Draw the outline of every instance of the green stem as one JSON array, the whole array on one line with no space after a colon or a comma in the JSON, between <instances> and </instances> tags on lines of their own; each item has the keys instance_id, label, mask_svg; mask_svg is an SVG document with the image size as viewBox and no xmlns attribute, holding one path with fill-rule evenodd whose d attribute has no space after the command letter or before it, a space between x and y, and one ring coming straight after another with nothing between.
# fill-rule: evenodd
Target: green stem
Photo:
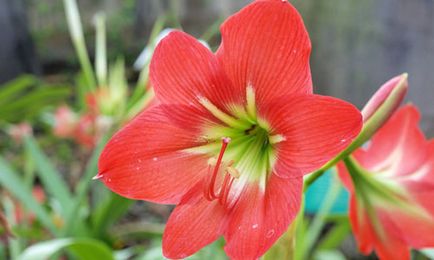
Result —
<instances>
[{"instance_id":1,"label":"green stem","mask_svg":"<svg viewBox=\"0 0 434 260\"><path fill-rule=\"evenodd\" d=\"M76 0L64 0L64 4L68 26L72 41L75 49L87 83L89 90L94 90L96 87L96 81L95 77L89 57L86 46L82 26L80 19L80 15L78 9Z\"/></svg>"},{"instance_id":2,"label":"green stem","mask_svg":"<svg viewBox=\"0 0 434 260\"><path fill-rule=\"evenodd\" d=\"M336 175L332 180L332 182L325 196L324 202L321 206L315 217L311 223L308 231L308 235L303 244L303 248L306 256L308 256L308 252L313 252L313 247L319 236L326 222L326 217L331 210L335 202L339 195L341 189L341 185L337 180Z\"/></svg>"},{"instance_id":3,"label":"green stem","mask_svg":"<svg viewBox=\"0 0 434 260\"><path fill-rule=\"evenodd\" d=\"M326 172L326 170L322 169L322 168L318 170L309 175L306 179L304 183L304 191L308 191L307 190L312 184L314 182Z\"/></svg>"}]
</instances>

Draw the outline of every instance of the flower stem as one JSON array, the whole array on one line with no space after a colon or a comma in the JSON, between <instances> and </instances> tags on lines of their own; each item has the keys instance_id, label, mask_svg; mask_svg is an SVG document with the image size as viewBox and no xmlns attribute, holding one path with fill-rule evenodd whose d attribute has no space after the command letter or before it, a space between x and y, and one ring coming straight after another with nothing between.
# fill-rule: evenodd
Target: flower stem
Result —
<instances>
[{"instance_id":1,"label":"flower stem","mask_svg":"<svg viewBox=\"0 0 434 260\"><path fill-rule=\"evenodd\" d=\"M327 171L322 168L310 174L306 179L304 183L304 193L309 188L312 183L313 183Z\"/></svg>"},{"instance_id":2,"label":"flower stem","mask_svg":"<svg viewBox=\"0 0 434 260\"><path fill-rule=\"evenodd\" d=\"M68 26L71 38L74 46L87 83L88 90L94 90L96 87L96 81L95 77L89 57L86 47L80 16L77 5L77 2L74 0L63 0L64 4Z\"/></svg>"}]
</instances>

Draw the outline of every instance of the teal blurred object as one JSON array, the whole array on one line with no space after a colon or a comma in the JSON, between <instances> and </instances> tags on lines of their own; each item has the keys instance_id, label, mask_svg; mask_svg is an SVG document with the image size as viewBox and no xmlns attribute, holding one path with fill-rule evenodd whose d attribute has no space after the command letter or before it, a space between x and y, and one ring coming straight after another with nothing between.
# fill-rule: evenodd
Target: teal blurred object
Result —
<instances>
[{"instance_id":1,"label":"teal blurred object","mask_svg":"<svg viewBox=\"0 0 434 260\"><path fill-rule=\"evenodd\" d=\"M313 214L317 212L321 206L330 186L331 182L334 178L333 174L337 174L332 170L330 170L325 173L313 183L309 188L306 193L305 202L305 212ZM349 194L346 189L342 185L342 188L338 197L331 210L331 213L339 214L343 213L347 213L348 209Z\"/></svg>"}]
</instances>

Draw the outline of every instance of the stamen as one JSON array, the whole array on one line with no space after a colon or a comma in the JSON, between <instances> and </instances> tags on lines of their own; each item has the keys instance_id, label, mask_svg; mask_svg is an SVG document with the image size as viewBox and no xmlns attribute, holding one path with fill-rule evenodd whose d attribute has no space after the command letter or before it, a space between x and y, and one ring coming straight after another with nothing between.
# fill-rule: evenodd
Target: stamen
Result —
<instances>
[{"instance_id":1,"label":"stamen","mask_svg":"<svg viewBox=\"0 0 434 260\"><path fill-rule=\"evenodd\" d=\"M210 200L214 199L218 197L215 192L215 190L214 188L220 166L221 165L224 153L227 147L227 146L231 140L229 137L225 137L223 138L222 139L222 146L216 163L214 167L214 168L209 185L208 193L205 197L209 200Z\"/></svg>"},{"instance_id":2,"label":"stamen","mask_svg":"<svg viewBox=\"0 0 434 260\"><path fill-rule=\"evenodd\" d=\"M229 174L234 178L238 178L240 177L240 173L239 172L236 168L232 167L229 167L226 169L228 174Z\"/></svg>"},{"instance_id":3,"label":"stamen","mask_svg":"<svg viewBox=\"0 0 434 260\"><path fill-rule=\"evenodd\" d=\"M249 84L246 89L247 110L248 115L252 118L255 119L256 117L256 103L254 90L252 85L250 84Z\"/></svg>"},{"instance_id":4,"label":"stamen","mask_svg":"<svg viewBox=\"0 0 434 260\"><path fill-rule=\"evenodd\" d=\"M231 176L227 171L226 173L221 190L219 194L219 201L220 205L226 205L230 190L232 185L235 178Z\"/></svg>"},{"instance_id":5,"label":"stamen","mask_svg":"<svg viewBox=\"0 0 434 260\"><path fill-rule=\"evenodd\" d=\"M248 125L242 121L235 118L229 115L222 111L208 100L204 97L199 97L199 102L212 114L217 118L229 126L236 128L243 129L247 127L248 127Z\"/></svg>"},{"instance_id":6,"label":"stamen","mask_svg":"<svg viewBox=\"0 0 434 260\"><path fill-rule=\"evenodd\" d=\"M272 144L276 144L282 142L286 140L286 137L282 135L278 134L277 135L269 136L269 143Z\"/></svg>"},{"instance_id":7,"label":"stamen","mask_svg":"<svg viewBox=\"0 0 434 260\"><path fill-rule=\"evenodd\" d=\"M213 199L210 195L209 189L210 183L209 179L208 179L204 186L204 196L208 201L212 201L214 198ZM213 165L209 164L208 169L208 174L209 176L212 170L212 166Z\"/></svg>"}]
</instances>

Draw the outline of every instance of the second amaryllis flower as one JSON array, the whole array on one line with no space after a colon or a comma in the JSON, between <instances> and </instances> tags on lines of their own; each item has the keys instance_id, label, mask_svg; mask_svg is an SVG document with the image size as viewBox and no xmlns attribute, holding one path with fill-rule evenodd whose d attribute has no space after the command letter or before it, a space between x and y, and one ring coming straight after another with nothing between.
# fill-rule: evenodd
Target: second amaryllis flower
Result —
<instances>
[{"instance_id":1,"label":"second amaryllis flower","mask_svg":"<svg viewBox=\"0 0 434 260\"><path fill-rule=\"evenodd\" d=\"M271 0L255 2L228 19L221 27L222 43L215 55L191 36L179 31L172 32L159 43L151 60L150 76L159 104L143 112L114 136L106 146L100 158L98 178L113 191L130 198L177 205L168 222L163 238L163 254L169 258L184 258L223 235L226 241L225 251L233 259L255 259L262 255L284 232L299 210L302 191L302 176L318 168L346 147L359 132L361 127L361 115L353 105L334 98L312 94L312 85L309 64L310 42L301 18L295 9L286 1Z\"/></svg>"},{"instance_id":2,"label":"second amaryllis flower","mask_svg":"<svg viewBox=\"0 0 434 260\"><path fill-rule=\"evenodd\" d=\"M434 247L434 206L432 202L434 197L434 140L426 140L418 125L421 116L415 106L407 105L398 110L389 120L374 136L366 148L361 148L353 153L353 158L346 160L348 171L342 163L338 168L340 176L346 187L351 191L350 212L350 218L353 230L361 252L368 254L375 250L380 259L410 259L410 248Z\"/></svg>"}]
</instances>

